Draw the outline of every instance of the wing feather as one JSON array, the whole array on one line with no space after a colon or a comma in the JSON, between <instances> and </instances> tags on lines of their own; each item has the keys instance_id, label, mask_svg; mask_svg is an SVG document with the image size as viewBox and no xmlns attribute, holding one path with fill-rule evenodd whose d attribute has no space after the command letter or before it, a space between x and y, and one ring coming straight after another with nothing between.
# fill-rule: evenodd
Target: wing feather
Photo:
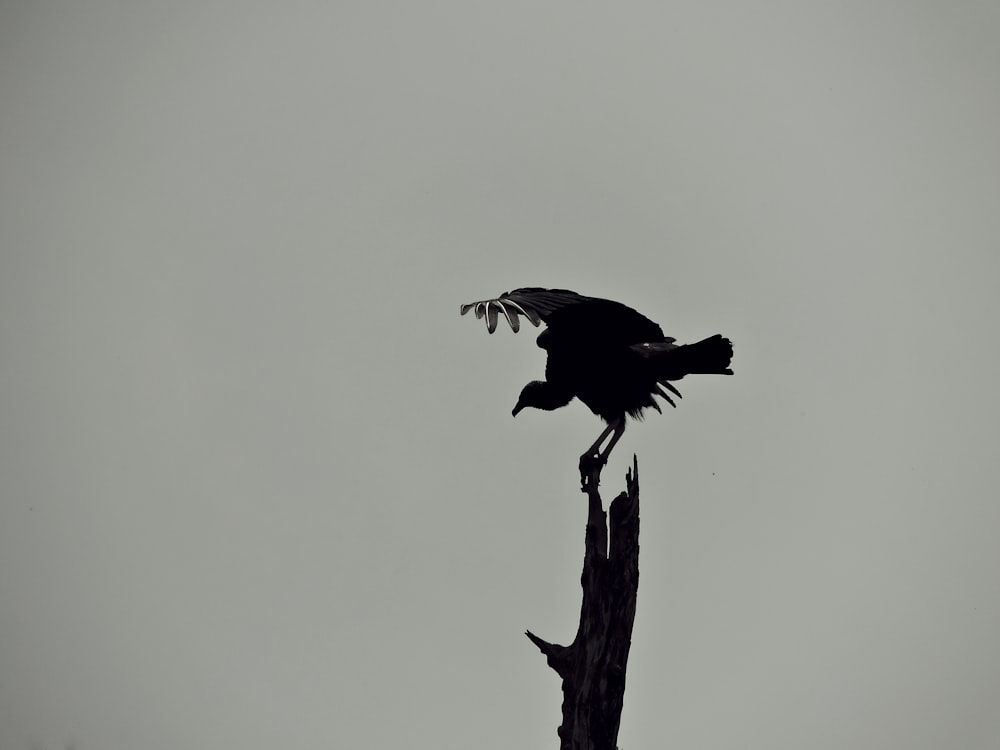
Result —
<instances>
[{"instance_id":1,"label":"wing feather","mask_svg":"<svg viewBox=\"0 0 1000 750\"><path fill-rule=\"evenodd\" d=\"M535 288L528 287L505 292L497 298L464 304L460 305L460 312L463 316L472 309L479 320L485 317L488 332L492 334L496 329L501 312L513 331L518 332L520 328L520 315L526 317L536 328L553 313L567 306L581 303L592 299L568 290Z\"/></svg>"}]
</instances>

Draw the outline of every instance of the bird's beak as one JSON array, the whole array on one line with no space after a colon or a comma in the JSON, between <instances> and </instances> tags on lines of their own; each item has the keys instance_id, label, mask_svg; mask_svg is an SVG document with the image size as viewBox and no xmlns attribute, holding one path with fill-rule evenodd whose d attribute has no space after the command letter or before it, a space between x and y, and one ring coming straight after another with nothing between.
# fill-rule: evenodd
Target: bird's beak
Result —
<instances>
[{"instance_id":1,"label":"bird's beak","mask_svg":"<svg viewBox=\"0 0 1000 750\"><path fill-rule=\"evenodd\" d=\"M519 412L524 408L523 404L519 401L515 406L512 411L512 417L516 417Z\"/></svg>"}]
</instances>

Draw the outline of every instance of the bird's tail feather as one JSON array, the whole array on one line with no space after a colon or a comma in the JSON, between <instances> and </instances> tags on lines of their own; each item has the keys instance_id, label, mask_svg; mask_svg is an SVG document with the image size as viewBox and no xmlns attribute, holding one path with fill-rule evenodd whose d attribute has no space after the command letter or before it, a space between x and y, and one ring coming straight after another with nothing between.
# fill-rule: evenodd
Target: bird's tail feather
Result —
<instances>
[{"instance_id":1,"label":"bird's tail feather","mask_svg":"<svg viewBox=\"0 0 1000 750\"><path fill-rule=\"evenodd\" d=\"M698 342L680 346L657 353L653 356L657 375L659 380L678 380L689 374L718 374L733 375L730 367L733 351L731 340L717 334Z\"/></svg>"}]
</instances>

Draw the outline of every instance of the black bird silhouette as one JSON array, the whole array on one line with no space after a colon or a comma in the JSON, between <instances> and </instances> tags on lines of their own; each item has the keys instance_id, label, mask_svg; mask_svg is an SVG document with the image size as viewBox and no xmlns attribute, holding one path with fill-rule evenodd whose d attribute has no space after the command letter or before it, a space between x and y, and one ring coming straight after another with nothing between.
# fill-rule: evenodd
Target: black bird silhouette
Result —
<instances>
[{"instance_id":1,"label":"black bird silhouette","mask_svg":"<svg viewBox=\"0 0 1000 750\"><path fill-rule=\"evenodd\" d=\"M526 406L550 411L566 405L576 396L609 425L580 458L581 473L595 464L603 465L624 431L626 415L641 420L645 408L661 409L653 396L661 397L672 406L677 406L667 391L680 398L681 394L671 383L691 374L733 374L730 365L733 352L731 341L718 334L693 344L679 345L655 323L623 303L581 295L569 290L528 287L502 293L498 298L460 305L462 315L473 309L478 319L485 317L488 333L494 333L501 313L515 333L520 329L520 314L537 327L543 322L548 326L537 338L537 345L548 352L544 381L530 381L522 390L512 413L515 417ZM608 435L612 436L602 453L601 446Z\"/></svg>"}]
</instances>

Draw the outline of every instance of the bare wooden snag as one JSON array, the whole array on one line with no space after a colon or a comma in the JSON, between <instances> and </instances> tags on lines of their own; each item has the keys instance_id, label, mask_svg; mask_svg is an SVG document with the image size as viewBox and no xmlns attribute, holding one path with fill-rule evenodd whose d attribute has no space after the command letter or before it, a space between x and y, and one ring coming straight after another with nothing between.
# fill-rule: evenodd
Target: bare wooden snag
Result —
<instances>
[{"instance_id":1,"label":"bare wooden snag","mask_svg":"<svg viewBox=\"0 0 1000 750\"><path fill-rule=\"evenodd\" d=\"M635 614L638 582L639 491L637 461L634 455L632 468L626 474L626 490L613 500L609 508L610 527L598 489L601 466L595 463L587 468L583 491L588 494L589 506L585 538L585 554L581 581L583 592L579 628L571 645L565 646L550 643L527 631L526 636L545 654L548 664L561 676L563 689L562 723L559 728L560 750L615 750L624 696L626 669Z\"/></svg>"}]
</instances>

